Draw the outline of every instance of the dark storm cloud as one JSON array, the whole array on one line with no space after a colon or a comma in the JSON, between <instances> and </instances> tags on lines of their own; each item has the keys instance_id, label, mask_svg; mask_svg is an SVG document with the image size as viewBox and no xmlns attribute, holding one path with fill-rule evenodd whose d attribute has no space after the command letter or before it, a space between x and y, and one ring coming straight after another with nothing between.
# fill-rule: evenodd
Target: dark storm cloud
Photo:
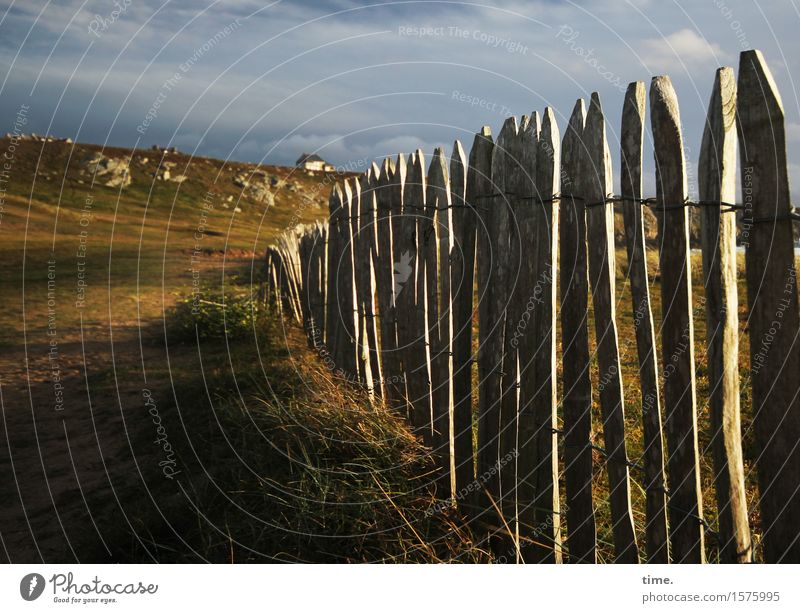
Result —
<instances>
[{"instance_id":1,"label":"dark storm cloud","mask_svg":"<svg viewBox=\"0 0 800 613\"><path fill-rule=\"evenodd\" d=\"M0 112L12 118L21 103L31 104L31 130L124 146L171 143L199 154L289 164L304 150L316 150L336 164L450 142L457 137L468 143L483 123L498 128L505 116L554 106L562 127L575 99L597 89L604 100L613 150L624 85L666 72L673 76L681 101L690 161L697 157L704 110L717 65L736 65L742 46L762 48L782 90L789 124L790 154L796 160L800 135L799 107L792 76L797 54L793 30L799 18L787 8L771 5L766 9L750 1L666 2L495 2L399 2L376 4L336 1L253 2L244 0L217 2L139 0L63 1L57 5L34 1L2 5L1 42L4 86L0 95Z\"/></svg>"}]
</instances>

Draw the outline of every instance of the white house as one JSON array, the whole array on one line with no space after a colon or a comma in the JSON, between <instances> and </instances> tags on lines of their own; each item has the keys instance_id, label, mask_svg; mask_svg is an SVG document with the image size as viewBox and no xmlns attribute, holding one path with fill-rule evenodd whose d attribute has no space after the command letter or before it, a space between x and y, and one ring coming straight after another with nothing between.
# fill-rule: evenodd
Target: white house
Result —
<instances>
[{"instance_id":1,"label":"white house","mask_svg":"<svg viewBox=\"0 0 800 613\"><path fill-rule=\"evenodd\" d=\"M297 167L309 170L330 172L334 170L334 166L325 162L322 158L315 154L303 153L296 162Z\"/></svg>"}]
</instances>

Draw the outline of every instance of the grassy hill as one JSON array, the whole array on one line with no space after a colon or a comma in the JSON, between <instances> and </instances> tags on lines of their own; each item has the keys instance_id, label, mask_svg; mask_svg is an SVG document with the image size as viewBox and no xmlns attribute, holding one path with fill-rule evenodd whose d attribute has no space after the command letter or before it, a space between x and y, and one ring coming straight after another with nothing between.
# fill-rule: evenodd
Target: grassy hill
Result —
<instances>
[{"instance_id":1,"label":"grassy hill","mask_svg":"<svg viewBox=\"0 0 800 613\"><path fill-rule=\"evenodd\" d=\"M252 260L254 276L264 248L282 229L323 216L334 174L312 174L297 169L228 162L149 150L132 151L88 145L26 140L16 145L10 167L1 224L3 257L0 270L11 292L0 317L1 343L15 342L7 336L21 329L23 270L28 284L46 280L49 262L54 260L59 327L68 335L77 321L81 310L85 324L130 323L158 315L178 297L191 290L193 283L217 284L220 279L215 259L225 259L228 264ZM279 182L272 188L273 206L257 201L233 181L238 177L252 178L253 171L265 173ZM110 175L93 174L92 159L98 156L129 163L130 186L106 187ZM35 284L25 291L26 324L30 330L41 330L46 323L46 292L35 291ZM85 260L86 306L76 310L74 303L78 288L78 260ZM188 178L180 183L155 177L165 172ZM3 138L0 148L7 152L13 143ZM86 257L77 256L81 247Z\"/></svg>"}]
</instances>

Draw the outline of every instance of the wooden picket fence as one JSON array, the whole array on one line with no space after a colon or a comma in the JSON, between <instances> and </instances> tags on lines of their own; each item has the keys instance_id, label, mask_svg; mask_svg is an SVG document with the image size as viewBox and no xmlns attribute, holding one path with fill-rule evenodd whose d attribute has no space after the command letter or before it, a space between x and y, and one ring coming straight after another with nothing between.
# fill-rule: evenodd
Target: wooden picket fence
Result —
<instances>
[{"instance_id":1,"label":"wooden picket fence","mask_svg":"<svg viewBox=\"0 0 800 613\"><path fill-rule=\"evenodd\" d=\"M457 140L449 162L438 148L427 168L422 150L387 161L332 188L329 221L288 231L267 253L268 299L307 330L310 345L322 353L337 372L409 419L441 465L436 494L486 530L499 560L534 562L596 562L598 542L593 474L597 454L603 455L616 562L705 562L707 537L712 538L720 562L752 562L756 545L766 562L800 562L800 331L793 234L795 214L789 198L783 107L771 74L758 50L741 54L737 84L732 68L717 70L707 114L698 167L699 201L690 201L678 102L669 77L654 77L649 90L650 120L656 167L656 196L642 197L642 169L646 98L644 83L631 83L625 95L621 126L621 196L612 196L612 167L600 97L577 101L562 138L553 111L505 121L495 141L486 126L476 135L468 158ZM700 209L703 287L707 336L710 432L717 511L715 531L704 517L701 486L688 211L691 205ZM640 382L642 416L643 456L634 463L628 455L615 292L614 204L623 213ZM757 509L747 509L739 402L749 382L760 497ZM653 324L642 207L651 206L658 218L661 328ZM736 243L737 222L745 250L750 370L745 382L740 381ZM645 526L636 531L630 489L637 481L647 496ZM604 446L592 441L593 392L599 401ZM742 202L736 204L736 141L740 152ZM590 352L589 314L593 312L595 341Z\"/></svg>"}]
</instances>

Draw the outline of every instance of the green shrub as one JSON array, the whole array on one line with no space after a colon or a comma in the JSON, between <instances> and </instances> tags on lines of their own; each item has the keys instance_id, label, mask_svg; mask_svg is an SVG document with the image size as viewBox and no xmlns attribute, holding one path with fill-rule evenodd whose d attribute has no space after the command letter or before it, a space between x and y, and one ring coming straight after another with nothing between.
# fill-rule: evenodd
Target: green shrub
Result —
<instances>
[{"instance_id":1,"label":"green shrub","mask_svg":"<svg viewBox=\"0 0 800 613\"><path fill-rule=\"evenodd\" d=\"M172 342L193 342L197 339L203 340L244 338L253 335L260 310L256 292L250 292L243 294L225 293L218 291L205 291L198 295L185 298L181 300L167 312L167 337Z\"/></svg>"}]
</instances>

